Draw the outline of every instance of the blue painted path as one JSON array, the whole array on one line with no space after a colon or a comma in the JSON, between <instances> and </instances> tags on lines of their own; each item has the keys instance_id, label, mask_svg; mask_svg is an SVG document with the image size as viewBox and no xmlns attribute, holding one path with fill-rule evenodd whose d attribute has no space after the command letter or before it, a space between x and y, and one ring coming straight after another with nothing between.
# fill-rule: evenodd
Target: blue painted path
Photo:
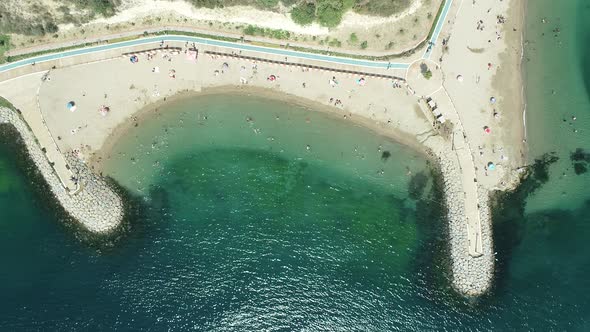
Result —
<instances>
[{"instance_id":1,"label":"blue painted path","mask_svg":"<svg viewBox=\"0 0 590 332\"><path fill-rule=\"evenodd\" d=\"M252 45L234 42L230 42L192 36L172 35L164 35L153 37L141 38L128 41L81 48L67 51L37 56L5 64L0 66L0 72L6 71L28 65L74 56L133 46L153 43L159 45L162 40L167 41L175 41L230 48L232 49L257 52L294 58L320 61L344 65L351 65L363 67L390 69L407 69L410 63L398 63L379 61L364 60L296 51ZM453 0L446 0L443 10L436 24L435 30L429 42L433 46L441 31ZM423 59L428 59L431 52L429 47L423 55Z\"/></svg>"},{"instance_id":2,"label":"blue painted path","mask_svg":"<svg viewBox=\"0 0 590 332\"><path fill-rule=\"evenodd\" d=\"M428 44L429 44L422 58L425 59L429 59L433 48L439 36L451 6L454 0L445 0L445 3L438 21L437 22L434 31Z\"/></svg>"}]
</instances>

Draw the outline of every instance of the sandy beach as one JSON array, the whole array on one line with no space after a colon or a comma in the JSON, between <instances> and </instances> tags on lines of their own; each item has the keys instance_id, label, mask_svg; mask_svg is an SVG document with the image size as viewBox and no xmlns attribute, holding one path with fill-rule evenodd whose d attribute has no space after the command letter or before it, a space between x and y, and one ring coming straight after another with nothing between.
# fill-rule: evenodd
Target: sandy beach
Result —
<instances>
[{"instance_id":1,"label":"sandy beach","mask_svg":"<svg viewBox=\"0 0 590 332\"><path fill-rule=\"evenodd\" d=\"M477 168L477 176L479 183L491 189L504 189L514 187L518 182L518 174L514 171L525 164L526 156L522 113L524 108L521 68L524 3L517 1L480 1L474 2L459 2L455 5L457 16L444 30L441 37L447 39L446 45L437 47L433 55L433 60L442 60L442 68L445 74L444 89L438 92L432 98L445 98L444 94L447 94L456 110L465 129ZM488 171L486 166L491 161L498 167L495 172ZM490 128L491 134L485 134L485 127Z\"/></svg>"},{"instance_id":2,"label":"sandy beach","mask_svg":"<svg viewBox=\"0 0 590 332\"><path fill-rule=\"evenodd\" d=\"M319 102L300 98L296 96L278 92L270 89L246 85L240 86L229 85L219 87L205 88L199 92L190 91L182 92L169 98L165 101L156 102L145 107L135 113L132 120L123 122L116 127L107 138L100 149L92 154L89 161L90 167L98 172L103 172L102 161L111 157L111 152L121 137L134 130L140 130L142 123L146 121L153 121L160 114L159 110L160 106L167 105L186 99L196 98L211 95L219 95L236 96L243 95L278 101L284 103L302 107L313 112L321 112L329 115L335 121L350 121L356 125L369 129L378 135L409 147L427 158L431 158L432 154L424 145L419 143L414 135L393 130L386 125L358 116L344 118L341 110L335 107L325 105Z\"/></svg>"},{"instance_id":3,"label":"sandy beach","mask_svg":"<svg viewBox=\"0 0 590 332\"><path fill-rule=\"evenodd\" d=\"M171 52L161 51L148 61L146 55L139 55L139 63L131 63L128 56L89 64L84 64L51 71L48 80L43 83L39 91L39 101L44 118L63 150L78 150L87 159L102 149L111 133L120 125L130 122L135 125L138 111L145 108L154 110L161 103L166 102L178 94L236 92L270 96L301 104L315 110L325 110L343 119L350 120L379 129L380 133L417 146L421 136L432 130L426 118L417 108L415 97L409 93L400 80L397 88L392 87L394 83L390 80L323 71L315 71L296 66L286 66L237 58L203 54L202 49L197 61L187 60L184 52L170 56ZM65 106L69 101L75 101L77 110L71 113ZM110 112L103 116L98 110L103 106L109 107ZM184 46L171 43L169 47ZM358 82L364 78L363 86Z\"/></svg>"}]
</instances>

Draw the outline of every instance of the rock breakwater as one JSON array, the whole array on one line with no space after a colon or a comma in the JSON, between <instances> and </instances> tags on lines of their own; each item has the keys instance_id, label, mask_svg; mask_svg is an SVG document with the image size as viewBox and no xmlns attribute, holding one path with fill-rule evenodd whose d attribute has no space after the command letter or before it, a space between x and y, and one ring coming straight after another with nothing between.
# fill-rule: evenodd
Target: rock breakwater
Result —
<instances>
[{"instance_id":1,"label":"rock breakwater","mask_svg":"<svg viewBox=\"0 0 590 332\"><path fill-rule=\"evenodd\" d=\"M469 251L468 224L466 219L464 194L461 171L454 152L436 153L439 162L444 184L445 199L446 203L452 278L453 287L461 294L469 296L479 296L487 292L491 286L494 272L494 261L492 237L491 218L489 206L489 191L479 186L478 190L478 210L481 226L481 238L483 252L477 256L470 255Z\"/></svg>"},{"instance_id":2,"label":"rock breakwater","mask_svg":"<svg viewBox=\"0 0 590 332\"><path fill-rule=\"evenodd\" d=\"M94 233L106 234L117 228L122 222L124 215L124 208L122 199L103 179L95 174L79 159L72 154L65 155L72 172L79 185L79 190L72 194L66 190L31 130L18 113L8 108L0 108L0 124L8 124L13 126L20 135L31 159L49 186L53 195L68 214L88 230Z\"/></svg>"}]
</instances>

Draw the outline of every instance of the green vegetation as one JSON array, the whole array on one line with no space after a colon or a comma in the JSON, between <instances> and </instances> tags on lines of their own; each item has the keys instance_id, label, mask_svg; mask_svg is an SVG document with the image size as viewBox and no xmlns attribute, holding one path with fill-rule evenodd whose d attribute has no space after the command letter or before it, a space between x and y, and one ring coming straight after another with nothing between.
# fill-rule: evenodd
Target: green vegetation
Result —
<instances>
[{"instance_id":1,"label":"green vegetation","mask_svg":"<svg viewBox=\"0 0 590 332\"><path fill-rule=\"evenodd\" d=\"M431 71L425 63L421 63L420 65L420 69L422 74L424 77L425 78L429 80L431 77L432 79L432 73Z\"/></svg>"},{"instance_id":2,"label":"green vegetation","mask_svg":"<svg viewBox=\"0 0 590 332\"><path fill-rule=\"evenodd\" d=\"M349 37L349 42L354 44L358 42L358 38L356 34L357 33L351 33Z\"/></svg>"},{"instance_id":3,"label":"green vegetation","mask_svg":"<svg viewBox=\"0 0 590 332\"><path fill-rule=\"evenodd\" d=\"M243 39L199 33L173 30L164 30L156 33L148 33L146 30L143 34L117 39L109 39L107 42L108 44L145 37L163 35L173 35L194 36L211 39L233 42L247 42L248 44L274 48L279 46L272 43L251 41L247 41ZM367 60L378 61L388 61L397 58L407 56L412 53L409 51L398 54L379 56L375 56L336 52L332 50L324 50L288 45L287 48L292 50L311 53ZM87 43L60 48L50 49L42 51L23 54L15 56L8 56L0 63L7 62L13 62L46 54L69 51L70 50L99 45L104 43L104 41L100 43ZM340 41L331 41L340 47ZM423 46L424 42L417 46L419 47ZM316 40L315 35L313 40Z\"/></svg>"},{"instance_id":4,"label":"green vegetation","mask_svg":"<svg viewBox=\"0 0 590 332\"><path fill-rule=\"evenodd\" d=\"M317 5L316 18L320 25L328 27L335 27L341 22L343 14L352 7L353 0L317 0Z\"/></svg>"},{"instance_id":5,"label":"green vegetation","mask_svg":"<svg viewBox=\"0 0 590 332\"><path fill-rule=\"evenodd\" d=\"M279 0L256 0L256 1L260 7L265 8L273 8L277 6L279 2Z\"/></svg>"},{"instance_id":6,"label":"green vegetation","mask_svg":"<svg viewBox=\"0 0 590 332\"><path fill-rule=\"evenodd\" d=\"M409 6L412 0L356 0L354 5L353 10L358 13L379 16L390 16L403 10Z\"/></svg>"},{"instance_id":7,"label":"green vegetation","mask_svg":"<svg viewBox=\"0 0 590 332\"><path fill-rule=\"evenodd\" d=\"M284 30L276 29L263 28L251 25L248 25L242 32L246 35L266 37L283 40L284 39L288 39L291 35L289 31Z\"/></svg>"},{"instance_id":8,"label":"green vegetation","mask_svg":"<svg viewBox=\"0 0 590 332\"><path fill-rule=\"evenodd\" d=\"M311 24L315 20L315 16L316 8L314 3L302 2L292 9L291 13L291 17L295 23L305 26Z\"/></svg>"},{"instance_id":9,"label":"green vegetation","mask_svg":"<svg viewBox=\"0 0 590 332\"><path fill-rule=\"evenodd\" d=\"M368 43L367 41L363 41L360 46L361 49L366 49L368 47Z\"/></svg>"},{"instance_id":10,"label":"green vegetation","mask_svg":"<svg viewBox=\"0 0 590 332\"><path fill-rule=\"evenodd\" d=\"M447 2L447 0L443 0L438 10L432 25L428 35L426 39L429 40L432 36L436 27L436 23L441 15L446 2Z\"/></svg>"},{"instance_id":11,"label":"green vegetation","mask_svg":"<svg viewBox=\"0 0 590 332\"><path fill-rule=\"evenodd\" d=\"M58 24L72 23L78 25L85 23L99 16L109 17L115 14L122 0L54 0L57 6L53 7L44 5L41 0L22 1L18 0L0 0L0 31L5 34L11 33L34 36L58 33ZM252 6L266 10L275 10L281 2L283 6L292 6L291 15L292 20L301 25L308 25L314 22L326 27L335 27L340 23L345 12L351 10L364 14L383 16L391 15L402 10L408 6L411 0L186 0L197 8L220 8L241 5ZM277 34L271 33L273 38L284 39L284 33ZM262 32L256 31L256 36ZM270 34L267 30L264 34Z\"/></svg>"},{"instance_id":12,"label":"green vegetation","mask_svg":"<svg viewBox=\"0 0 590 332\"><path fill-rule=\"evenodd\" d=\"M0 35L0 63L1 63L5 62L5 58L4 53L9 50L10 46L10 37L6 35Z\"/></svg>"},{"instance_id":13,"label":"green vegetation","mask_svg":"<svg viewBox=\"0 0 590 332\"><path fill-rule=\"evenodd\" d=\"M120 0L56 0L56 2L64 4L56 8L55 12L48 7L43 5L41 1L19 2L16 0L8 1L4 0L0 2L0 30L4 33L13 33L25 35L39 36L47 34L55 34L58 30L58 24L67 23L81 24L88 21L97 15L106 16L110 16L115 14L115 10ZM75 16L71 14L73 8L77 13Z\"/></svg>"},{"instance_id":14,"label":"green vegetation","mask_svg":"<svg viewBox=\"0 0 590 332\"><path fill-rule=\"evenodd\" d=\"M328 43L329 46L334 47L341 47L342 43L338 39L334 38L335 39L330 40Z\"/></svg>"},{"instance_id":15,"label":"green vegetation","mask_svg":"<svg viewBox=\"0 0 590 332\"><path fill-rule=\"evenodd\" d=\"M103 16L111 16L115 14L115 7L119 4L120 0L67 0L63 2L73 3L77 8L84 9L89 9L93 13L99 14Z\"/></svg>"}]
</instances>

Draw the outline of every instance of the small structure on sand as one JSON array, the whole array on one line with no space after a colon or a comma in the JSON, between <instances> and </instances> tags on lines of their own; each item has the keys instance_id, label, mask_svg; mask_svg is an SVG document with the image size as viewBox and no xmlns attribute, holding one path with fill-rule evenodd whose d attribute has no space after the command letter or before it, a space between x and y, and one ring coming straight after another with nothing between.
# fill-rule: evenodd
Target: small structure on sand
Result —
<instances>
[{"instance_id":1,"label":"small structure on sand","mask_svg":"<svg viewBox=\"0 0 590 332\"><path fill-rule=\"evenodd\" d=\"M66 108L72 112L76 111L77 107L74 101L71 101L66 104Z\"/></svg>"},{"instance_id":2,"label":"small structure on sand","mask_svg":"<svg viewBox=\"0 0 590 332\"><path fill-rule=\"evenodd\" d=\"M446 119L438 109L437 105L436 104L432 98L429 98L425 101L427 101L427 105L429 106L430 110L433 114L435 118L435 120L439 122L440 124L444 124L446 121Z\"/></svg>"},{"instance_id":3,"label":"small structure on sand","mask_svg":"<svg viewBox=\"0 0 590 332\"><path fill-rule=\"evenodd\" d=\"M99 108L99 112L102 116L106 116L110 111L110 107L103 105Z\"/></svg>"}]
</instances>

